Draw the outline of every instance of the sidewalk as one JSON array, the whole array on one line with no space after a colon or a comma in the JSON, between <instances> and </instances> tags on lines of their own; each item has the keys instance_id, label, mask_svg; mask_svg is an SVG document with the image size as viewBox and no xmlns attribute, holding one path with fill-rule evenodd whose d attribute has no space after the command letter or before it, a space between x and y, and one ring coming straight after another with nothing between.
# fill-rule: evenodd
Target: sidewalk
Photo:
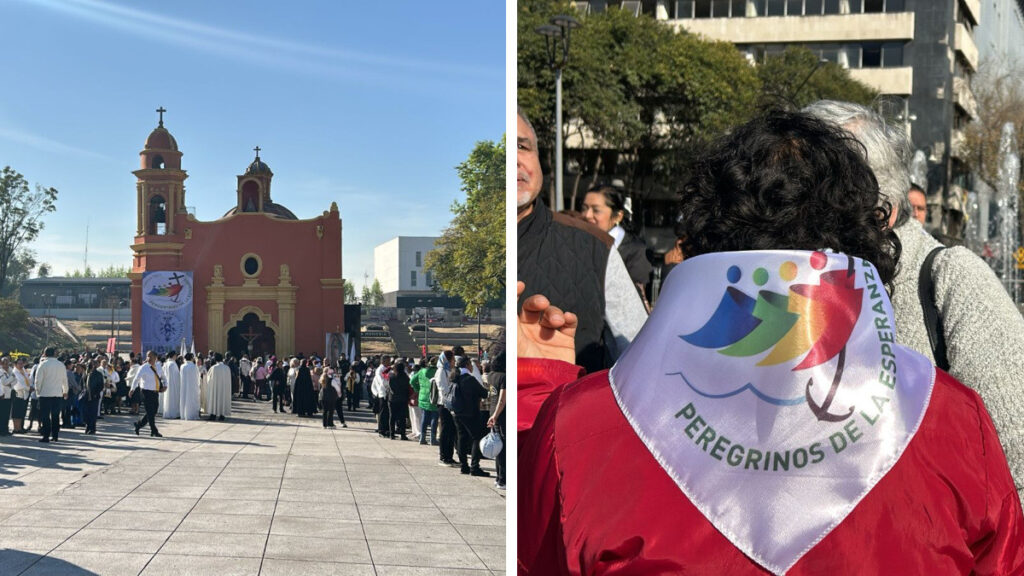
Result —
<instances>
[{"instance_id":1,"label":"sidewalk","mask_svg":"<svg viewBox=\"0 0 1024 576\"><path fill-rule=\"evenodd\" d=\"M157 420L164 438L135 437L130 416L106 416L94 436L84 436L81 428L61 432L60 443L40 444L36 433L0 440L0 574L7 575L292 575L467 576L505 574L505 497L493 487L493 479L461 475L457 468L438 466L437 447L380 439L371 427L372 414L364 409L349 417L349 429L324 430L319 419L273 414L269 404L235 400L233 417L225 422ZM485 460L485 468L493 473L493 462Z\"/></svg>"}]
</instances>

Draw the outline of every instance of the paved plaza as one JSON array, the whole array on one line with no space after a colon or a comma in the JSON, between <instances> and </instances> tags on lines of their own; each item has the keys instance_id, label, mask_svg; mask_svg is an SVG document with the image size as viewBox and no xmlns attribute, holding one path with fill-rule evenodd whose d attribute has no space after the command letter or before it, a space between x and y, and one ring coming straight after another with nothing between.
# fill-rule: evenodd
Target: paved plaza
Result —
<instances>
[{"instance_id":1,"label":"paved plaza","mask_svg":"<svg viewBox=\"0 0 1024 576\"><path fill-rule=\"evenodd\" d=\"M438 465L437 447L380 439L372 429L372 414L365 409L348 416L349 429L324 430L319 419L273 414L269 404L235 400L234 417L225 422L158 420L163 439L133 435L132 416L106 416L94 436L83 436L81 428L61 432L59 443L39 444L36 433L0 440L0 575L212 575L467 576L505 574L505 499L492 480L461 475L458 469ZM485 461L485 468L493 473L493 461Z\"/></svg>"}]
</instances>

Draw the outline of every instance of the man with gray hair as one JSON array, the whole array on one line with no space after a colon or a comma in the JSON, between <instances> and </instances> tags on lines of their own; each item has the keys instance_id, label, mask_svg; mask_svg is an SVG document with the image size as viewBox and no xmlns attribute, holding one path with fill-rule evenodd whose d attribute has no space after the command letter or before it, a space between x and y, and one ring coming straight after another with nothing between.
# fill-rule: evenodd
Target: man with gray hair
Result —
<instances>
[{"instance_id":1,"label":"man with gray hair","mask_svg":"<svg viewBox=\"0 0 1024 576\"><path fill-rule=\"evenodd\" d=\"M610 366L616 357L624 351L646 320L647 313L610 235L596 226L549 209L539 198L544 179L540 163L535 131L520 107L518 111L517 144L517 179L518 279L525 283L525 291L519 298L520 307L525 299L535 294L544 294L554 305L578 315L579 325L576 337L576 363L592 373ZM535 399L541 401L547 392L540 392Z\"/></svg>"},{"instance_id":2,"label":"man with gray hair","mask_svg":"<svg viewBox=\"0 0 1024 576\"><path fill-rule=\"evenodd\" d=\"M846 129L864 146L868 162L878 181L882 199L893 206L893 217L890 221L902 245L892 297L897 341L923 354L960 381L977 391L984 401L995 425L1019 494L1024 498L1024 386L1021 381L1024 371L1024 319L988 265L964 246L942 249L942 245L928 234L913 216L907 194L911 186L908 170L911 146L903 131L887 124L879 114L859 104L824 100L807 106L806 112ZM932 347L923 306L935 306L945 346ZM923 302L919 294L921 279L932 279L933 297ZM930 267L923 269L929 257L937 248Z\"/></svg>"}]
</instances>

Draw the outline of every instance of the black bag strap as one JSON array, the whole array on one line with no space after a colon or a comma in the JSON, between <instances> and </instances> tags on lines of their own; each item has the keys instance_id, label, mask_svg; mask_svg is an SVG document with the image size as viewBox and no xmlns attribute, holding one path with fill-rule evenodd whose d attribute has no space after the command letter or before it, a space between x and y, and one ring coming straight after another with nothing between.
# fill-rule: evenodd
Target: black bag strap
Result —
<instances>
[{"instance_id":1,"label":"black bag strap","mask_svg":"<svg viewBox=\"0 0 1024 576\"><path fill-rule=\"evenodd\" d=\"M949 370L949 365L946 353L946 346L942 320L936 305L934 280L931 271L934 260L937 255L944 247L940 246L935 248L928 254L923 263L919 275L918 289L924 315L925 326L927 330L932 351L936 366L945 371Z\"/></svg>"}]
</instances>

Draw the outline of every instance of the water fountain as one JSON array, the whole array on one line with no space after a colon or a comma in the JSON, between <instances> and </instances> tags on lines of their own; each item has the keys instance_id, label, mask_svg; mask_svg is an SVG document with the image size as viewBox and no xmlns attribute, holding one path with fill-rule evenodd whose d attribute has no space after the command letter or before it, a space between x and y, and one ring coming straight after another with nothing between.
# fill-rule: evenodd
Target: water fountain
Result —
<instances>
[{"instance_id":1,"label":"water fountain","mask_svg":"<svg viewBox=\"0 0 1024 576\"><path fill-rule=\"evenodd\" d=\"M928 187L927 173L928 167L926 153L922 150L916 150L912 158L910 166L910 177L911 183L917 186L927 193Z\"/></svg>"},{"instance_id":2,"label":"water fountain","mask_svg":"<svg viewBox=\"0 0 1024 576\"><path fill-rule=\"evenodd\" d=\"M1015 253L1020 246L1019 206L1020 157L1013 123L1008 122L1002 127L998 156L999 165L996 184L998 209L996 219L998 235L999 252L996 256L998 260L996 270L1014 301L1021 303L1021 281L1017 279L1019 275Z\"/></svg>"}]
</instances>

